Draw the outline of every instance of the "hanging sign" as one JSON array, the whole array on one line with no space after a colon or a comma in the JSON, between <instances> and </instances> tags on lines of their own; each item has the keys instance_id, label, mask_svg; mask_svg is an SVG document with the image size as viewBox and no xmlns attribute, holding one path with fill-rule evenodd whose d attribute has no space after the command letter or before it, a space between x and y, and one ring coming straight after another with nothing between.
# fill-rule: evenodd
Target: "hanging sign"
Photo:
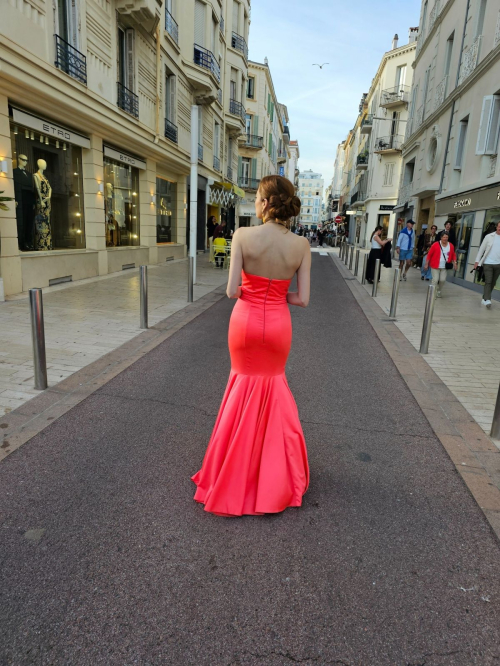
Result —
<instances>
[{"instance_id":1,"label":"hanging sign","mask_svg":"<svg viewBox=\"0 0 500 666\"><path fill-rule=\"evenodd\" d=\"M386 211L393 211L395 207L395 205L380 205L379 210Z\"/></svg>"},{"instance_id":2,"label":"hanging sign","mask_svg":"<svg viewBox=\"0 0 500 666\"><path fill-rule=\"evenodd\" d=\"M31 114L13 107L13 118L14 122L21 124L55 139L85 148L90 149L90 140L87 138L73 131Z\"/></svg>"},{"instance_id":3,"label":"hanging sign","mask_svg":"<svg viewBox=\"0 0 500 666\"><path fill-rule=\"evenodd\" d=\"M107 146L104 146L104 155L120 162L126 165L140 169L146 170L147 166L145 161L121 151L116 150Z\"/></svg>"}]
</instances>

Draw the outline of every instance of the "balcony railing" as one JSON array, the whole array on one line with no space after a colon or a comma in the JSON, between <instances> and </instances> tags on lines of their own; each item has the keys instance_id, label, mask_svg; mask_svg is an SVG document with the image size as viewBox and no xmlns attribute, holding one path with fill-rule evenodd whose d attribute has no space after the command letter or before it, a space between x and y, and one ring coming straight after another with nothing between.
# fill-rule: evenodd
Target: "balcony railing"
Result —
<instances>
[{"instance_id":1,"label":"balcony railing","mask_svg":"<svg viewBox=\"0 0 500 666\"><path fill-rule=\"evenodd\" d=\"M168 33L174 40L177 45L179 41L178 38L178 25L168 10L166 10L166 19L165 28Z\"/></svg>"},{"instance_id":2,"label":"balcony railing","mask_svg":"<svg viewBox=\"0 0 500 666\"><path fill-rule=\"evenodd\" d=\"M382 91L380 106L388 108L409 102L410 86L400 85L393 88L387 89Z\"/></svg>"},{"instance_id":3,"label":"balcony railing","mask_svg":"<svg viewBox=\"0 0 500 666\"><path fill-rule=\"evenodd\" d=\"M64 72L85 85L87 84L87 74L86 57L58 35L55 35L56 51L56 55L55 66Z\"/></svg>"},{"instance_id":4,"label":"balcony railing","mask_svg":"<svg viewBox=\"0 0 500 666\"><path fill-rule=\"evenodd\" d=\"M231 45L233 48L242 52L246 60L248 59L248 47L246 42L244 38L240 35L234 32L233 31L232 36Z\"/></svg>"},{"instance_id":5,"label":"balcony railing","mask_svg":"<svg viewBox=\"0 0 500 666\"><path fill-rule=\"evenodd\" d=\"M245 110L242 104L234 99L230 99L230 104L229 109L230 113L241 117L244 122L245 122Z\"/></svg>"},{"instance_id":6,"label":"balcony railing","mask_svg":"<svg viewBox=\"0 0 500 666\"><path fill-rule=\"evenodd\" d=\"M220 68L218 63L213 53L201 46L194 44L194 60L195 64L205 68L209 70L214 76L219 83L220 81Z\"/></svg>"},{"instance_id":7,"label":"balcony railing","mask_svg":"<svg viewBox=\"0 0 500 666\"><path fill-rule=\"evenodd\" d=\"M356 163L357 167L363 168L367 168L368 164L369 156L368 154L361 154L357 156L357 158Z\"/></svg>"},{"instance_id":8,"label":"balcony railing","mask_svg":"<svg viewBox=\"0 0 500 666\"><path fill-rule=\"evenodd\" d=\"M374 152L378 153L391 152L401 152L401 147L404 141L404 136L400 135L390 135L392 136L378 138L375 143Z\"/></svg>"},{"instance_id":9,"label":"balcony railing","mask_svg":"<svg viewBox=\"0 0 500 666\"><path fill-rule=\"evenodd\" d=\"M227 169L227 178L232 181L233 179L233 172L232 167L228 166Z\"/></svg>"},{"instance_id":10,"label":"balcony railing","mask_svg":"<svg viewBox=\"0 0 500 666\"><path fill-rule=\"evenodd\" d=\"M284 125L283 134L283 136L285 143L289 144L290 140L290 134L289 127L286 125Z\"/></svg>"},{"instance_id":11,"label":"balcony railing","mask_svg":"<svg viewBox=\"0 0 500 666\"><path fill-rule=\"evenodd\" d=\"M238 179L238 186L243 189L250 190L258 190L259 185L261 180L240 176Z\"/></svg>"},{"instance_id":12,"label":"balcony railing","mask_svg":"<svg viewBox=\"0 0 500 666\"><path fill-rule=\"evenodd\" d=\"M213 167L216 171L220 171L220 158L214 155L213 160Z\"/></svg>"},{"instance_id":13,"label":"balcony railing","mask_svg":"<svg viewBox=\"0 0 500 666\"><path fill-rule=\"evenodd\" d=\"M117 103L118 107L136 118L140 117L139 116L139 97L134 93L124 86L119 82L117 82Z\"/></svg>"},{"instance_id":14,"label":"balcony railing","mask_svg":"<svg viewBox=\"0 0 500 666\"><path fill-rule=\"evenodd\" d=\"M245 138L244 146L247 147L260 149L263 148L263 137L260 136L247 134Z\"/></svg>"},{"instance_id":15,"label":"balcony railing","mask_svg":"<svg viewBox=\"0 0 500 666\"><path fill-rule=\"evenodd\" d=\"M371 132L373 125L373 114L367 114L363 119L361 123L361 133L365 134L369 134Z\"/></svg>"},{"instance_id":16,"label":"balcony railing","mask_svg":"<svg viewBox=\"0 0 500 666\"><path fill-rule=\"evenodd\" d=\"M198 145L198 156L199 160L203 161L203 145L199 144Z\"/></svg>"},{"instance_id":17,"label":"balcony railing","mask_svg":"<svg viewBox=\"0 0 500 666\"><path fill-rule=\"evenodd\" d=\"M177 126L167 119L165 119L165 137L176 143L178 142L178 130Z\"/></svg>"}]
</instances>

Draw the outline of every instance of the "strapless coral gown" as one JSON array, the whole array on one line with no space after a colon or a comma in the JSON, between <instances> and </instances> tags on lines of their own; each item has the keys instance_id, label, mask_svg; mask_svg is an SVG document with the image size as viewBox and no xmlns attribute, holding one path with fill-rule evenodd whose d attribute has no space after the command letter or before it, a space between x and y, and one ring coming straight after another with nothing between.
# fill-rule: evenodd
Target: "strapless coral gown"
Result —
<instances>
[{"instance_id":1,"label":"strapless coral gown","mask_svg":"<svg viewBox=\"0 0 500 666\"><path fill-rule=\"evenodd\" d=\"M291 316L286 298L291 280L277 280L249 274L242 271L242 294L236 303L231 315L228 338L231 361L231 371L219 412L201 469L192 478L197 487L194 499L204 504L206 511L225 516L257 515L280 512L289 507L300 506L309 482L309 472L306 446L296 404L287 382L285 368L292 341Z\"/></svg>"}]
</instances>

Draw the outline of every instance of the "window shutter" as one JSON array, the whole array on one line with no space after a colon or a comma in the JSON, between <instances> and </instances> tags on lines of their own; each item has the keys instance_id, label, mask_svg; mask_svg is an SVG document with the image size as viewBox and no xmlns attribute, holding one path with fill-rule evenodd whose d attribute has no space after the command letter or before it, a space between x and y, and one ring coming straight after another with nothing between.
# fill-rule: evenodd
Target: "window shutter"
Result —
<instances>
[{"instance_id":1,"label":"window shutter","mask_svg":"<svg viewBox=\"0 0 500 666\"><path fill-rule=\"evenodd\" d=\"M252 158L251 163L251 178L255 180L257 179L257 160L256 158Z\"/></svg>"},{"instance_id":2,"label":"window shutter","mask_svg":"<svg viewBox=\"0 0 500 666\"><path fill-rule=\"evenodd\" d=\"M237 35L239 31L239 2L236 1L238 0L233 0L233 14L232 21L233 33L234 31Z\"/></svg>"},{"instance_id":3,"label":"window shutter","mask_svg":"<svg viewBox=\"0 0 500 666\"><path fill-rule=\"evenodd\" d=\"M259 128L259 119L258 115L254 115L253 117L252 126L252 134L258 136Z\"/></svg>"},{"instance_id":4,"label":"window shutter","mask_svg":"<svg viewBox=\"0 0 500 666\"><path fill-rule=\"evenodd\" d=\"M70 0L70 21L69 40L73 47L78 49L79 45L79 16L78 11L77 0Z\"/></svg>"},{"instance_id":5,"label":"window shutter","mask_svg":"<svg viewBox=\"0 0 500 666\"><path fill-rule=\"evenodd\" d=\"M242 157L240 156L238 156L238 178L241 179L242 177Z\"/></svg>"},{"instance_id":6,"label":"window shutter","mask_svg":"<svg viewBox=\"0 0 500 666\"><path fill-rule=\"evenodd\" d=\"M126 49L126 86L129 90L134 91L135 87L135 67L134 48L135 34L133 29L128 29L125 31Z\"/></svg>"},{"instance_id":7,"label":"window shutter","mask_svg":"<svg viewBox=\"0 0 500 666\"><path fill-rule=\"evenodd\" d=\"M498 153L498 146L500 127L500 95L494 95L489 126L489 131L486 143L486 148L485 153L490 155Z\"/></svg>"},{"instance_id":8,"label":"window shutter","mask_svg":"<svg viewBox=\"0 0 500 666\"><path fill-rule=\"evenodd\" d=\"M489 128L494 96L490 95L483 98L483 103L476 150L476 155L481 155L485 154Z\"/></svg>"},{"instance_id":9,"label":"window shutter","mask_svg":"<svg viewBox=\"0 0 500 666\"><path fill-rule=\"evenodd\" d=\"M457 141L457 147L455 159L455 169L460 169L462 168L465 143L468 126L467 122L462 121L460 124L458 140Z\"/></svg>"},{"instance_id":10,"label":"window shutter","mask_svg":"<svg viewBox=\"0 0 500 666\"><path fill-rule=\"evenodd\" d=\"M387 186L388 182L388 170L389 164L385 164L384 176L384 180L383 185L386 186Z\"/></svg>"},{"instance_id":11,"label":"window shutter","mask_svg":"<svg viewBox=\"0 0 500 666\"><path fill-rule=\"evenodd\" d=\"M274 119L274 102L271 102L271 112L270 117L272 123Z\"/></svg>"},{"instance_id":12,"label":"window shutter","mask_svg":"<svg viewBox=\"0 0 500 666\"><path fill-rule=\"evenodd\" d=\"M195 0L195 8L194 29L194 33L195 43L203 47L205 46L205 4L199 0Z\"/></svg>"},{"instance_id":13,"label":"window shutter","mask_svg":"<svg viewBox=\"0 0 500 666\"><path fill-rule=\"evenodd\" d=\"M176 78L173 74L169 76L170 90L170 115L169 120L175 124L176 120Z\"/></svg>"}]
</instances>

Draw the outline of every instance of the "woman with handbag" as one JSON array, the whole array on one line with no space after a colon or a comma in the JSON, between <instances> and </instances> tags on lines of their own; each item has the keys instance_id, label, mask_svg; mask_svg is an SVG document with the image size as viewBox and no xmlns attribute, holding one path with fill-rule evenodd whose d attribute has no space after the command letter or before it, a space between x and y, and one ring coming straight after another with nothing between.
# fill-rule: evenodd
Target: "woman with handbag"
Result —
<instances>
[{"instance_id":1,"label":"woman with handbag","mask_svg":"<svg viewBox=\"0 0 500 666\"><path fill-rule=\"evenodd\" d=\"M426 258L425 269L428 270L430 264L432 276L432 283L436 288L436 297L439 298L442 296L442 290L446 281L447 271L451 269L457 270L457 259L454 247L449 241L449 236L446 231L441 234L441 238L431 246Z\"/></svg>"}]
</instances>

